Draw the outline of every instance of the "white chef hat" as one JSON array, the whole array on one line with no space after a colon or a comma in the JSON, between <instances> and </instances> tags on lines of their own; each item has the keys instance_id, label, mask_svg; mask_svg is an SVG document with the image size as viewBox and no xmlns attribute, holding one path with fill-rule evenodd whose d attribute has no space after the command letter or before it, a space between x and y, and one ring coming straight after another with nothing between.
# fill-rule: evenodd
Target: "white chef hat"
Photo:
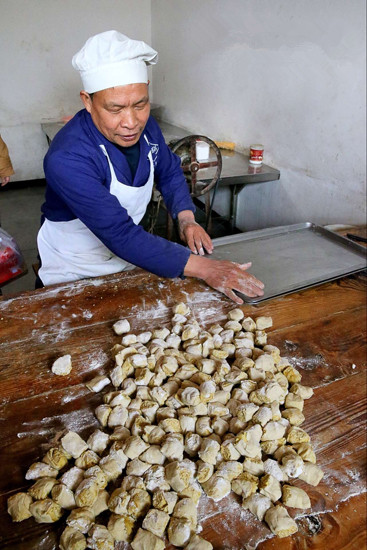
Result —
<instances>
[{"instance_id":1,"label":"white chef hat","mask_svg":"<svg viewBox=\"0 0 367 550\"><path fill-rule=\"evenodd\" d=\"M89 38L80 51L73 56L72 61L73 67L80 72L84 91L91 93L113 87L136 83L148 83L147 65L156 64L158 60L158 53L144 42L133 40L116 31L112 30L98 34Z\"/></svg>"}]
</instances>

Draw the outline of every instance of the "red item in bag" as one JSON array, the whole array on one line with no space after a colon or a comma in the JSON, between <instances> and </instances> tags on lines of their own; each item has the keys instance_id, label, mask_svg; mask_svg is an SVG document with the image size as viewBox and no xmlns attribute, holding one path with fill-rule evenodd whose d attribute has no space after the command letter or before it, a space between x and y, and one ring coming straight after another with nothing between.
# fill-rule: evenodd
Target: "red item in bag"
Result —
<instances>
[{"instance_id":1,"label":"red item in bag","mask_svg":"<svg viewBox=\"0 0 367 550\"><path fill-rule=\"evenodd\" d=\"M0 228L0 285L12 279L21 274L24 270L24 260L15 241L7 232Z\"/></svg>"}]
</instances>

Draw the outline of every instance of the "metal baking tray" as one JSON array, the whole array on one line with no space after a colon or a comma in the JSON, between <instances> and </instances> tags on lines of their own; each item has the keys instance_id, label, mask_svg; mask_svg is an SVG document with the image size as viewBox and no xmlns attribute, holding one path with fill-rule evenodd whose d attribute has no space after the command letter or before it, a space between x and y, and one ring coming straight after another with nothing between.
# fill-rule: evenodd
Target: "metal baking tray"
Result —
<instances>
[{"instance_id":1,"label":"metal baking tray","mask_svg":"<svg viewBox=\"0 0 367 550\"><path fill-rule=\"evenodd\" d=\"M337 234L311 222L284 226L247 232L223 237L213 240L214 248L211 258L234 261L239 263L252 262L252 267L248 270L265 284L264 297L250 298L240 293L238 294L248 303L256 303L314 286L358 272L367 268L367 252L365 248Z\"/></svg>"}]
</instances>

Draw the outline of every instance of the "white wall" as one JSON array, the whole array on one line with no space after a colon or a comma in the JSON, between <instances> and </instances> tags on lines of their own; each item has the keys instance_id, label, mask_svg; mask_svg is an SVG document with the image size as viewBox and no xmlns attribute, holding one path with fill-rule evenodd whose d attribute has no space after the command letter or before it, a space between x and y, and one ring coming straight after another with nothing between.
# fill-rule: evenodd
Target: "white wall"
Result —
<instances>
[{"instance_id":1,"label":"white wall","mask_svg":"<svg viewBox=\"0 0 367 550\"><path fill-rule=\"evenodd\" d=\"M265 144L265 162L280 169L280 182L253 185L242 191L239 201L238 226L244 230L310 220L319 223L366 223L366 164L365 113L366 81L365 0L225 0L152 0L152 45L159 51L160 59L154 70L153 86L155 102L164 105L164 119L214 139L235 141L238 151L246 151L250 144L259 142ZM215 209L220 211L228 198L223 190L216 201Z\"/></svg>"},{"instance_id":2,"label":"white wall","mask_svg":"<svg viewBox=\"0 0 367 550\"><path fill-rule=\"evenodd\" d=\"M0 95L0 133L8 145L15 171L14 181L42 178L44 175L42 165L47 148L46 138L41 129L41 121L49 119L57 120L63 116L72 115L83 107L78 95L81 88L80 78L71 65L71 58L83 45L88 37L99 32L115 29L137 39L151 43L151 0L0 0L0 70L1 74Z\"/></svg>"}]
</instances>

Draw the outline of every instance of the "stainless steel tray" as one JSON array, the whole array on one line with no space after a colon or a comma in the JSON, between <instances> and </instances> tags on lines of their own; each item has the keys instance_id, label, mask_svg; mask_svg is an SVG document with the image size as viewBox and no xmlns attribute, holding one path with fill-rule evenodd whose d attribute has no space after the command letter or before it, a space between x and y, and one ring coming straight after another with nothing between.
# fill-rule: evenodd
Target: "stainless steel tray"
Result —
<instances>
[{"instance_id":1,"label":"stainless steel tray","mask_svg":"<svg viewBox=\"0 0 367 550\"><path fill-rule=\"evenodd\" d=\"M262 301L324 283L366 269L367 265L365 248L341 236L311 222L271 228L243 233L224 237L213 240L214 252L210 257L214 259L224 259L243 263L251 261L252 265L249 271L266 284L264 297L252 298L239 294L248 303L258 303Z\"/></svg>"}]
</instances>

